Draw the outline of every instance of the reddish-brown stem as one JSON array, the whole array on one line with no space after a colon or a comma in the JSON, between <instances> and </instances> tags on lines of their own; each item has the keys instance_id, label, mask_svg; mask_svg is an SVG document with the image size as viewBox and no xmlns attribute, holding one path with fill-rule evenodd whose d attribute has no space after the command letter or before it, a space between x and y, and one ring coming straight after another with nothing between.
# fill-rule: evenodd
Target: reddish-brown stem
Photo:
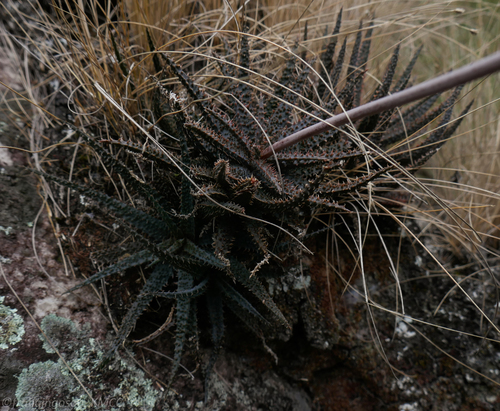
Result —
<instances>
[{"instance_id":1,"label":"reddish-brown stem","mask_svg":"<svg viewBox=\"0 0 500 411\"><path fill-rule=\"evenodd\" d=\"M485 58L456 70L449 72L410 88L403 90L329 118L297 132L277 142L271 147L267 148L261 152L261 159L269 158L273 153L281 150L307 138L317 135L334 127L338 127L348 123L404 105L423 98L428 97L485 76L491 74L500 70L500 52L497 52Z\"/></svg>"}]
</instances>

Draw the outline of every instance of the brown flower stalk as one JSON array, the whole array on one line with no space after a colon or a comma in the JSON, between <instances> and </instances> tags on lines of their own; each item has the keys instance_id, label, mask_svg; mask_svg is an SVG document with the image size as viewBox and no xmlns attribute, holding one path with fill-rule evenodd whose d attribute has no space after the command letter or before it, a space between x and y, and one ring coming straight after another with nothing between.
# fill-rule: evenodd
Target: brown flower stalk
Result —
<instances>
[{"instance_id":1,"label":"brown flower stalk","mask_svg":"<svg viewBox=\"0 0 500 411\"><path fill-rule=\"evenodd\" d=\"M500 51L471 64L424 82L418 85L395 93L334 116L303 129L275 143L261 152L261 158L265 159L271 156L275 152L280 151L307 138L317 135L330 129L330 128L339 127L350 122L354 122L369 116L407 104L420 99L434 95L493 73L500 71Z\"/></svg>"}]
</instances>

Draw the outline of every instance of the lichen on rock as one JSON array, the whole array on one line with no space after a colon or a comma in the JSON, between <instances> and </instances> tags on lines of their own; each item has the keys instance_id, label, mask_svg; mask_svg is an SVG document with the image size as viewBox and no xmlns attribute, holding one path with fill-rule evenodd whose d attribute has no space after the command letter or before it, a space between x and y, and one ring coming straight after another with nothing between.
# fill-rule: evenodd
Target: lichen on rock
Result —
<instances>
[{"instance_id":1,"label":"lichen on rock","mask_svg":"<svg viewBox=\"0 0 500 411\"><path fill-rule=\"evenodd\" d=\"M55 353L54 347L55 348L59 351L66 352L70 352L79 347L82 343L80 340L85 337L87 333L87 329L80 331L71 320L57 316L53 314L50 314L41 321L41 327L45 334L51 342L54 348L53 348L42 333L39 337L43 343L43 349L48 353Z\"/></svg>"},{"instance_id":2,"label":"lichen on rock","mask_svg":"<svg viewBox=\"0 0 500 411\"><path fill-rule=\"evenodd\" d=\"M17 309L3 305L4 297L0 295L0 349L7 349L21 341L24 334L25 333L24 322L21 316L17 313Z\"/></svg>"},{"instance_id":3,"label":"lichen on rock","mask_svg":"<svg viewBox=\"0 0 500 411\"><path fill-rule=\"evenodd\" d=\"M105 350L97 340L87 337L89 330L79 330L72 321L50 314L40 323L45 336L40 335L46 353L55 353L54 347L64 359L59 358L57 362L49 361L34 363L20 373L16 394L20 411L31 411L49 408L59 411L72 410L104 410L108 411L131 410L151 411L159 396L152 383L131 361L117 357L104 367L100 369ZM116 385L116 376L120 377L120 382ZM51 341L52 345L48 343L47 338Z\"/></svg>"}]
</instances>

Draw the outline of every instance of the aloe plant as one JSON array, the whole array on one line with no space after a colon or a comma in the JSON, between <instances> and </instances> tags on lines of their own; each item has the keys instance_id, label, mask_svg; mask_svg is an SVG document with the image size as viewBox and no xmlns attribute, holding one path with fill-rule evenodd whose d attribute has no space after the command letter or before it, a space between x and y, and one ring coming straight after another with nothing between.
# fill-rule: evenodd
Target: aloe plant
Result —
<instances>
[{"instance_id":1,"label":"aloe plant","mask_svg":"<svg viewBox=\"0 0 500 411\"><path fill-rule=\"evenodd\" d=\"M242 34L238 60L225 59L219 67L230 87L216 99L210 98L166 52L154 53L154 63L160 77L149 77L154 90L153 107L158 127L177 138L169 148L151 139L139 144L132 139L114 138L99 140L82 130L77 130L100 157L108 169L122 177L129 191L142 198L144 206L139 209L93 189L44 174L46 178L98 201L115 217L124 222L136 241L136 251L87 279L71 291L131 268L148 267L149 277L125 316L108 357L124 342L141 315L154 298L174 300L176 329L174 358L169 383L175 379L188 336L197 336L197 309L203 305L208 313L214 350L205 371L208 377L222 345L227 326L224 320L225 311L230 310L257 335L262 336L273 327L289 327L288 322L266 290L265 277L286 275L286 258L295 258L310 219L319 211L348 213L353 210L352 199L372 184L391 189L391 172L397 176L402 169L413 171L425 162L455 131L461 120L449 124L458 89L442 103L431 110L438 97L432 96L397 115L394 109L373 114L354 124L357 133L376 150L368 152L351 137L352 131L346 126L325 129L322 133L280 151L271 159L260 158L262 150L287 136L323 120L341 106L347 110L360 104L364 76L370 48L372 29L358 31L354 47L347 61L347 41L337 48L342 18L339 13L332 39L324 54L320 83L314 93L309 86L310 66L292 56L286 64L272 94L262 93L243 80L253 68L248 38ZM407 88L419 50L398 80L394 79L399 56L396 48L381 83L369 100L374 101ZM440 126L409 152L393 151L381 157L376 155L420 130L428 123L440 117ZM135 156L138 162L155 166L145 181L135 165L124 156L114 156L108 148L111 144ZM176 77L181 85L167 90L162 81L165 77ZM188 96L183 102L179 97L181 88Z\"/></svg>"}]
</instances>

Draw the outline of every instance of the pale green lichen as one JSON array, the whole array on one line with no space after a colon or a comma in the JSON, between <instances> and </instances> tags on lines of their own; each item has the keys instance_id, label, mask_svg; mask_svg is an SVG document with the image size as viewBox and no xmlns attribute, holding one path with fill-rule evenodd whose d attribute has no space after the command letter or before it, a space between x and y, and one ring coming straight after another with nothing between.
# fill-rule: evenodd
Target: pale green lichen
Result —
<instances>
[{"instance_id":1,"label":"pale green lichen","mask_svg":"<svg viewBox=\"0 0 500 411\"><path fill-rule=\"evenodd\" d=\"M86 337L88 333L86 330L81 331L69 320L49 314L41 323L42 330L58 351L66 360L67 365L60 359L56 362L50 361L34 364L20 374L16 394L20 411L32 411L42 409L49 403L51 408L57 411L73 410L78 411L105 411L138 410L151 411L160 395L154 388L151 381L146 378L143 372L130 361L118 357L103 370L99 368L105 351L95 339ZM112 386L105 378L110 376L119 376L120 380L118 386ZM40 335L45 350L49 353L54 353L54 350L44 337ZM92 400L83 389L82 384L91 395ZM67 366L69 366L80 382L77 381Z\"/></svg>"},{"instance_id":2,"label":"pale green lichen","mask_svg":"<svg viewBox=\"0 0 500 411\"><path fill-rule=\"evenodd\" d=\"M20 411L32 411L50 408L60 411L72 410L72 405L71 397L77 387L74 379L65 375L61 371L61 364L50 361L43 362L32 364L29 368L22 371L19 377L19 381L16 394Z\"/></svg>"},{"instance_id":3,"label":"pale green lichen","mask_svg":"<svg viewBox=\"0 0 500 411\"><path fill-rule=\"evenodd\" d=\"M0 263L5 264L11 264L12 262L13 261L9 258L4 257L0 255Z\"/></svg>"},{"instance_id":4,"label":"pale green lichen","mask_svg":"<svg viewBox=\"0 0 500 411\"><path fill-rule=\"evenodd\" d=\"M1 296L0 299L0 349L6 349L20 342L25 332L24 326L24 322L21 316L17 313L17 309L2 305L5 297Z\"/></svg>"},{"instance_id":5,"label":"pale green lichen","mask_svg":"<svg viewBox=\"0 0 500 411\"><path fill-rule=\"evenodd\" d=\"M53 314L49 314L41 321L41 327L44 333L49 339L58 351L66 352L70 352L81 346L81 339L86 335L85 331L80 331L71 320L57 316ZM43 349L48 353L56 353L52 347L47 341L42 333L39 337L43 343Z\"/></svg>"},{"instance_id":6,"label":"pale green lichen","mask_svg":"<svg viewBox=\"0 0 500 411\"><path fill-rule=\"evenodd\" d=\"M6 235L10 235L11 231L12 231L12 227L10 227L10 226L6 228L2 226L0 226L0 231L3 231Z\"/></svg>"}]
</instances>

